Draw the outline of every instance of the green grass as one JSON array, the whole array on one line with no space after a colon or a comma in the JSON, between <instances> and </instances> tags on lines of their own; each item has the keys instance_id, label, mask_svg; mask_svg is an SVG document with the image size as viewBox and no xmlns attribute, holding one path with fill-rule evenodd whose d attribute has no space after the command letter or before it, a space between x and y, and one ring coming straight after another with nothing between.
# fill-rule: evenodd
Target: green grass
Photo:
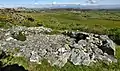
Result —
<instances>
[{"instance_id":1,"label":"green grass","mask_svg":"<svg viewBox=\"0 0 120 71\"><path fill-rule=\"evenodd\" d=\"M12 36L13 38L21 41L25 41L26 39L26 38L25 34L21 31L17 34L16 33L12 34Z\"/></svg>"},{"instance_id":2,"label":"green grass","mask_svg":"<svg viewBox=\"0 0 120 71\"><path fill-rule=\"evenodd\" d=\"M61 12L57 11L59 12L48 13L50 12L38 13L19 13L25 15L29 15L35 18L36 20L37 21L42 24L46 27L53 28L51 29L58 30L75 30L86 31L86 29L88 29L87 32L92 32L93 30L94 29L98 31L98 33L104 31L105 29L118 28L120 27L120 22L119 20L117 21L113 19L119 19L120 17L117 15L113 15L117 12L113 13L109 12L111 13L107 15L103 15L107 13L106 12L98 11L99 12L95 11L96 12L92 11L93 12L89 11L90 12L73 13L68 11Z\"/></svg>"},{"instance_id":3,"label":"green grass","mask_svg":"<svg viewBox=\"0 0 120 71\"><path fill-rule=\"evenodd\" d=\"M16 25L25 26L30 27L31 26L35 27L33 26L38 26L42 25L46 27L52 28L54 30L75 30L86 31L87 28L87 32L93 32L93 30L97 30L98 34L100 32L102 32L107 29L115 28L119 28L120 26L120 15L119 11L107 11L109 12L103 11L84 11L84 12L82 11L78 13L76 13L68 11L53 11L51 12L45 12L33 13L35 12L31 13L18 13L16 14L20 14L22 15L27 17L25 18L27 18L31 17L35 19L35 21L33 22L30 21L26 19L27 20L19 21L15 19L11 17L13 16L8 14L10 13L5 14L7 15L2 15L1 13L0 17L0 21L10 22L11 24Z\"/></svg>"}]
</instances>

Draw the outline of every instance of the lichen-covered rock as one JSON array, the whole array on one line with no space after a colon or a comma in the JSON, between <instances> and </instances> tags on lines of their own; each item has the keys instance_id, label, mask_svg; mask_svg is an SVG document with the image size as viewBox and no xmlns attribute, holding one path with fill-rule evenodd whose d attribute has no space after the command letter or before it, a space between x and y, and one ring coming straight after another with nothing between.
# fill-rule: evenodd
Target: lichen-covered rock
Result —
<instances>
[{"instance_id":1,"label":"lichen-covered rock","mask_svg":"<svg viewBox=\"0 0 120 71\"><path fill-rule=\"evenodd\" d=\"M48 57L48 60L50 61L48 61L52 66L57 65L55 66L63 67L67 62L71 54L70 52L66 52L62 53L59 53L59 55L51 55L51 57Z\"/></svg>"},{"instance_id":2,"label":"lichen-covered rock","mask_svg":"<svg viewBox=\"0 0 120 71\"><path fill-rule=\"evenodd\" d=\"M76 65L82 65L80 64L84 65L88 65L92 62L96 62L96 60L107 61L112 62L116 62L118 61L114 58L115 52L115 46L114 42L105 35L98 35L89 33L79 32L72 32L71 36L70 33L68 36L77 40L77 42L73 44L72 49L72 51L70 59L71 62Z\"/></svg>"},{"instance_id":3,"label":"lichen-covered rock","mask_svg":"<svg viewBox=\"0 0 120 71\"><path fill-rule=\"evenodd\" d=\"M77 49L73 49L71 54L70 61L73 62L74 65L87 65L88 66L92 60L90 60L90 58L89 54L85 52L82 50Z\"/></svg>"},{"instance_id":4,"label":"lichen-covered rock","mask_svg":"<svg viewBox=\"0 0 120 71\"><path fill-rule=\"evenodd\" d=\"M51 35L45 34L52 31L51 29L42 27L28 27L30 28L24 27L20 27L20 26L18 27L13 27L9 29L0 29L0 48L2 51L9 52L9 51L15 55L13 56L23 56L30 60L31 62L35 62L41 64L41 62L43 59L47 59L49 63L53 66L56 65L60 67L62 67L66 64L68 60L72 62L75 65L85 65L89 66L92 62L97 62L97 60L105 61L110 62L116 62L118 61L114 58L115 52L115 46L112 40L111 40L105 35L99 35L90 33L80 32L70 32L69 31L68 36L62 34L60 35ZM25 37L25 39L24 41L20 40L24 37ZM22 38L21 36L22 34ZM67 32L66 33L67 35Z\"/></svg>"},{"instance_id":5,"label":"lichen-covered rock","mask_svg":"<svg viewBox=\"0 0 120 71\"><path fill-rule=\"evenodd\" d=\"M102 40L102 44L103 44L101 47L101 49L105 52L110 55L113 55L114 57L115 53L115 45L113 41L107 36L105 35L101 35L100 38Z\"/></svg>"}]
</instances>

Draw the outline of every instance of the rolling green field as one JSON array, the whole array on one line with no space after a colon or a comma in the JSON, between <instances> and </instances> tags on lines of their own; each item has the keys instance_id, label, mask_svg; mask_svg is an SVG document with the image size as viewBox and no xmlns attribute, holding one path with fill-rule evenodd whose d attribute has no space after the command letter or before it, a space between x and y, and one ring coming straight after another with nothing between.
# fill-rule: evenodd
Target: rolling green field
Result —
<instances>
[{"instance_id":1,"label":"rolling green field","mask_svg":"<svg viewBox=\"0 0 120 71\"><path fill-rule=\"evenodd\" d=\"M27 13L29 12L14 13L17 15L6 13L8 14L0 14L0 26L5 26L6 28L6 25L4 23L8 22L12 24L12 25L16 25L29 26L27 27L34 26L42 26L42 25L46 27L52 28L54 30L76 30L90 32L94 32L92 33L98 32L96 33L100 34L100 32L105 33L105 30L117 28L120 28L120 11L43 11L41 12L35 12ZM28 17L35 19L33 22L32 20L32 22L27 19L25 19L27 18L30 18ZM18 20L22 18L21 17L22 14L22 17L26 17L26 18L23 20Z\"/></svg>"},{"instance_id":2,"label":"rolling green field","mask_svg":"<svg viewBox=\"0 0 120 71\"><path fill-rule=\"evenodd\" d=\"M116 13L117 12L113 13L115 12L108 12L100 11L102 12L97 11L93 11L83 12L82 11L78 12L70 11L72 12L67 11L61 12L59 11L55 12L57 11L53 12L55 11L51 12L47 12L33 13L21 13L25 15L31 15L34 19L35 17L36 21L40 22L42 24L47 27L49 27L53 29L60 30L80 30L81 27L85 27L91 29L95 28L98 29L105 28L103 29L108 28L119 28L120 26L120 14L119 14L120 12Z\"/></svg>"},{"instance_id":3,"label":"rolling green field","mask_svg":"<svg viewBox=\"0 0 120 71\"><path fill-rule=\"evenodd\" d=\"M109 65L102 63L98 63L88 67L89 66L75 66L71 63L68 62L63 68L53 67L52 67L45 61L43 61L42 65L40 65L28 62L27 60L22 57L17 58L13 57L9 57L1 61L4 63L10 64L14 64L19 63L17 64L21 65L30 71L120 71L120 36L120 11L48 11L50 12L45 12L33 13L35 12L30 13L26 13L20 12L22 13L16 13L25 16L30 17L34 19L34 21L25 20L19 21L11 17L13 16L5 15L0 14L0 27L10 27L12 25L17 25L30 27L31 26L43 26L48 27L53 29L53 34L60 33L59 31L69 30L70 31L77 31L75 30L89 32L100 34L105 34L109 36L110 36L111 39L117 44L116 49L116 58L118 59L118 63L114 63ZM11 22L8 21L12 20L11 21Z\"/></svg>"}]
</instances>

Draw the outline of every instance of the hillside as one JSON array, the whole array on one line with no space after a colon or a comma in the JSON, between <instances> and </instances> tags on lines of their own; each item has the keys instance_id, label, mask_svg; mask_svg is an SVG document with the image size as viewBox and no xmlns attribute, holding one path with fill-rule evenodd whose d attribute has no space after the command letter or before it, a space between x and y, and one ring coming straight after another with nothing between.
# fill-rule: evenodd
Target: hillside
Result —
<instances>
[{"instance_id":1,"label":"hillside","mask_svg":"<svg viewBox=\"0 0 120 71\"><path fill-rule=\"evenodd\" d=\"M20 71L73 71L97 71L95 70L102 71L119 71L120 69L120 60L119 62L120 54L120 42L119 44L120 38L120 11L116 11L100 10L102 11L94 10L83 10L77 11L72 9L72 10L53 10L32 11L23 11L16 9L6 8L4 9L0 9L0 66L1 64L0 69L2 71L8 71L8 69L15 70L19 68Z\"/></svg>"}]
</instances>

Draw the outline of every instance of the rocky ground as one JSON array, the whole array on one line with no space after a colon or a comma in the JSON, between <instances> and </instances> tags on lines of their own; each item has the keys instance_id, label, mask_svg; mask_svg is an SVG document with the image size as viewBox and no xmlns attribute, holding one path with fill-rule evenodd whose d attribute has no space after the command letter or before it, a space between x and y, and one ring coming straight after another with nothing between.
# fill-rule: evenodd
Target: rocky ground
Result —
<instances>
[{"instance_id":1,"label":"rocky ground","mask_svg":"<svg viewBox=\"0 0 120 71\"><path fill-rule=\"evenodd\" d=\"M7 54L12 53L14 57L15 56L18 56L16 57L22 56L29 60L29 61L39 63L37 64L41 64L41 62L43 59L47 59L51 66L57 65L55 66L63 67L67 62L68 61L72 62L75 65L86 65L88 66L95 62L102 61L106 63L117 62L116 58L114 57L115 53L115 45L114 43L108 36L82 32L69 32L67 31L62 34L56 35L57 34L51 35L48 34L53 31L52 30L52 29L41 27L22 27L18 26L20 27L14 27L7 29L0 29L0 49Z\"/></svg>"}]
</instances>

